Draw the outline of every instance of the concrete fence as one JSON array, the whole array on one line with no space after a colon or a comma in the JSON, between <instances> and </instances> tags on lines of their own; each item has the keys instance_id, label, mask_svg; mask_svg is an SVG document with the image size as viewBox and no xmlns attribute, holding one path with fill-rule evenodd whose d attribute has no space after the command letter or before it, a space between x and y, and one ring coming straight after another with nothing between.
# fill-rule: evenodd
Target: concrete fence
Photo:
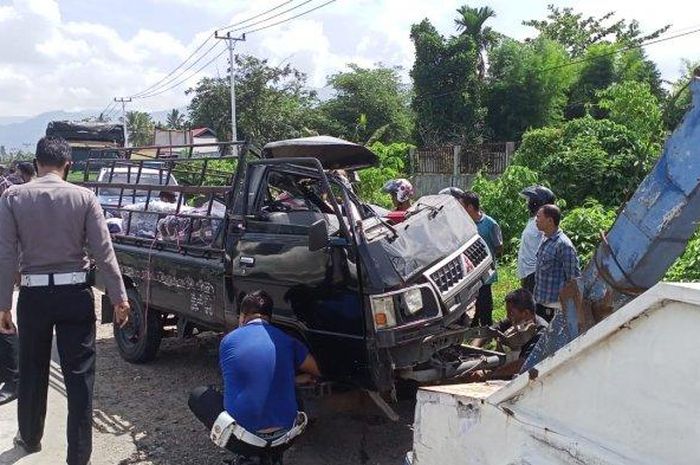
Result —
<instances>
[{"instance_id":1,"label":"concrete fence","mask_svg":"<svg viewBox=\"0 0 700 465\"><path fill-rule=\"evenodd\" d=\"M515 148L515 142L504 142L455 146L446 146L411 150L410 156L410 168L413 183L418 195L434 194L443 188L451 186L459 187L466 190L470 188L477 173L481 172L488 176L497 176L503 173L510 162Z\"/></svg>"}]
</instances>

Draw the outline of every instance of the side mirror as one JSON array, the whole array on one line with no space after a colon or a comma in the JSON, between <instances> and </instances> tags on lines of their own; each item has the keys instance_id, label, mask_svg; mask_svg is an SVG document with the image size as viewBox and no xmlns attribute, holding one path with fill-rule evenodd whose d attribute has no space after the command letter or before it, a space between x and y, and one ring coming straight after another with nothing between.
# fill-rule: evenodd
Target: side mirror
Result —
<instances>
[{"instance_id":1,"label":"side mirror","mask_svg":"<svg viewBox=\"0 0 700 465\"><path fill-rule=\"evenodd\" d=\"M329 237L327 225L325 220L318 220L312 224L309 228L308 235L308 243L309 251L317 251L323 249L328 246L329 242Z\"/></svg>"}]
</instances>

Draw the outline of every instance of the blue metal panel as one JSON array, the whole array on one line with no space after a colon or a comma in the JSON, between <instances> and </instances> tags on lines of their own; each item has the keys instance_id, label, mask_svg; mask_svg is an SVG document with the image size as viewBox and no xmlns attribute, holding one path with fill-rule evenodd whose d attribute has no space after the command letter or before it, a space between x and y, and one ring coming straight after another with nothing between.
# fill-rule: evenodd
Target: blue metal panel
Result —
<instances>
[{"instance_id":1,"label":"blue metal panel","mask_svg":"<svg viewBox=\"0 0 700 465\"><path fill-rule=\"evenodd\" d=\"M607 236L609 247L602 245L598 247L592 261L587 266L579 283L584 300L593 303L599 302L610 293L616 309L634 296L625 290L651 287L662 279L668 269L684 251L688 241L698 227L700 216L700 80L696 77L690 85L694 103L680 125L667 141L662 155L653 169L644 180L617 219ZM575 303L571 300L562 302L564 310L555 318L523 367L523 371L528 370L541 360L578 336L578 315Z\"/></svg>"}]
</instances>

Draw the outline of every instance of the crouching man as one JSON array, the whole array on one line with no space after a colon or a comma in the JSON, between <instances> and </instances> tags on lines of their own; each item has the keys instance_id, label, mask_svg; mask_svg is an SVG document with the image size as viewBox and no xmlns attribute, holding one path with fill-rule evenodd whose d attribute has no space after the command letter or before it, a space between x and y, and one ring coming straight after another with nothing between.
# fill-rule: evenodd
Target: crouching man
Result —
<instances>
[{"instance_id":1,"label":"crouching man","mask_svg":"<svg viewBox=\"0 0 700 465\"><path fill-rule=\"evenodd\" d=\"M299 373L301 378L319 377L320 373L316 361L302 343L270 324L273 302L268 294L260 290L248 294L242 301L240 308L239 327L224 337L220 346L220 367L223 379L224 395L209 387L196 388L190 395L189 406L193 413L210 431L210 436L215 443L239 455L240 463L254 463L276 465L282 464L282 454L303 431L307 422L306 414L298 411L295 389L295 377Z\"/></svg>"},{"instance_id":2,"label":"crouching man","mask_svg":"<svg viewBox=\"0 0 700 465\"><path fill-rule=\"evenodd\" d=\"M525 361L532 351L547 326L547 322L535 312L535 302L531 293L527 290L522 288L511 292L505 297L507 319L499 323L494 329L499 336L500 342L513 351L518 351L518 358L511 361L493 370L484 370L471 373L467 380L469 382L480 382L492 379L510 379L519 374Z\"/></svg>"}]
</instances>

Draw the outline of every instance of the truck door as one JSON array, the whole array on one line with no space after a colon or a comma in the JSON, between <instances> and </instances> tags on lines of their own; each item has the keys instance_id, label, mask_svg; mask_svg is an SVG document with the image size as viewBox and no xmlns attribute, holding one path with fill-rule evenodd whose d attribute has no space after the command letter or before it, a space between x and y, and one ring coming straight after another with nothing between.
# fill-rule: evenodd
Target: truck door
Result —
<instances>
[{"instance_id":1,"label":"truck door","mask_svg":"<svg viewBox=\"0 0 700 465\"><path fill-rule=\"evenodd\" d=\"M320 364L325 377L357 381L366 375L366 359L363 307L352 250L339 222L344 220L337 215L323 190L323 172L273 160L265 160L251 163L242 186L245 190L244 217L238 240L232 245L230 254L235 295L238 303L246 293L258 289L266 290L274 300L274 322L291 329L305 338ZM309 250L309 227L320 220L326 222L331 240L328 246L316 251Z\"/></svg>"}]
</instances>

